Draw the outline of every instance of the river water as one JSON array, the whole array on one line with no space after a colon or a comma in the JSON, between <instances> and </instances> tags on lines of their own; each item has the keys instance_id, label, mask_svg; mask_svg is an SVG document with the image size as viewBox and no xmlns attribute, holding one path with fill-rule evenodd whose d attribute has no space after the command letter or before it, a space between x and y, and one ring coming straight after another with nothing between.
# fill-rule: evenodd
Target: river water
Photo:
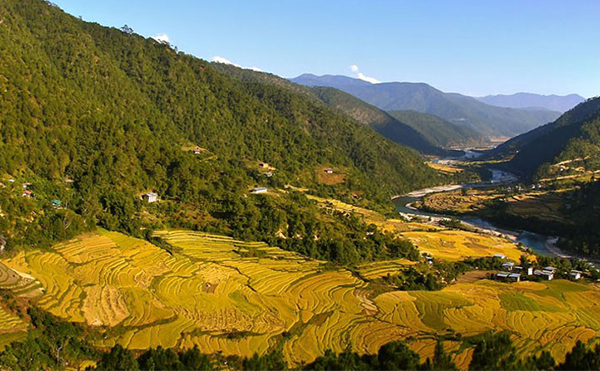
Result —
<instances>
[{"instance_id":1,"label":"river water","mask_svg":"<svg viewBox=\"0 0 600 371\"><path fill-rule=\"evenodd\" d=\"M550 237L539 234L523 230L512 230L500 227L491 222L482 219L477 217L465 216L456 218L466 223L486 230L490 230L501 234L514 237L515 242L522 244L537 254L549 256L560 256L549 250L547 243ZM445 187L435 187L412 192L404 196L397 197L393 201L396 206L396 210L403 214L416 215L424 217L441 218L450 218L453 216L442 214L432 213L414 208L409 205L415 202L421 200L424 195L429 193L443 191ZM517 177L512 174L499 170L493 169L489 169L492 173L491 180L478 183L458 185L445 188L449 190L490 187L505 184L509 184L516 181Z\"/></svg>"},{"instance_id":2,"label":"river water","mask_svg":"<svg viewBox=\"0 0 600 371\"><path fill-rule=\"evenodd\" d=\"M515 242L521 243L526 247L531 249L537 254L549 256L560 256L548 250L546 243L550 237L539 234L523 230L511 230L500 227L490 222L477 217L454 217L456 218L468 224L473 225L482 229L492 230L505 235L512 235L516 237ZM413 208L409 206L413 202L421 200L423 197L399 197L393 201L396 206L396 210L403 214L416 215L424 217L443 218L450 218L454 216L449 215L433 213Z\"/></svg>"}]
</instances>

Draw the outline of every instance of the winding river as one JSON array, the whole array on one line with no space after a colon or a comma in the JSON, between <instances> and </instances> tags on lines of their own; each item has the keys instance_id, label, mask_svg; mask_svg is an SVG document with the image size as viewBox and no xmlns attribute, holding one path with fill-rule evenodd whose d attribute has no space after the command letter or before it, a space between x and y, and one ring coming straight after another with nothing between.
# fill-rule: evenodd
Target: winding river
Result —
<instances>
[{"instance_id":1,"label":"winding river","mask_svg":"<svg viewBox=\"0 0 600 371\"><path fill-rule=\"evenodd\" d=\"M410 216L419 216L435 219L450 218L454 216L429 212L417 209L411 206L411 204L422 199L427 194L436 192L456 190L461 189L482 188L508 184L517 181L517 177L512 174L502 171L494 169L489 169L492 173L492 180L477 183L427 188L394 198L393 202L396 206L396 210L402 214ZM456 218L467 224L488 232L505 236L518 243L522 243L525 247L529 248L537 254L556 257L568 257L553 246L554 239L550 237L524 230L513 230L500 227L491 222L482 219L477 217L464 216Z\"/></svg>"}]
</instances>

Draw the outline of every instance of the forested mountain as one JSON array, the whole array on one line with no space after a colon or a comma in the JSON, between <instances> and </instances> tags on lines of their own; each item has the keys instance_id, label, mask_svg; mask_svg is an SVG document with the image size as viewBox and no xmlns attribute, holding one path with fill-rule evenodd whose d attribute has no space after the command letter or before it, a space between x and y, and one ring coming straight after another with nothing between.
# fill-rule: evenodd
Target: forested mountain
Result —
<instances>
[{"instance_id":1,"label":"forested mountain","mask_svg":"<svg viewBox=\"0 0 600 371\"><path fill-rule=\"evenodd\" d=\"M388 114L419 132L431 143L438 146L449 147L458 147L477 146L486 144L486 139L475 130L467 126L453 124L435 115L408 110L410 111L388 111Z\"/></svg>"},{"instance_id":2,"label":"forested mountain","mask_svg":"<svg viewBox=\"0 0 600 371\"><path fill-rule=\"evenodd\" d=\"M477 97L476 99L487 104L502 107L529 109L546 109L559 112L565 112L586 100L581 96L576 94L572 94L564 96L552 95L544 95L528 93L517 93L510 95L492 95L481 97Z\"/></svg>"},{"instance_id":3,"label":"forested mountain","mask_svg":"<svg viewBox=\"0 0 600 371\"><path fill-rule=\"evenodd\" d=\"M120 30L84 22L41 0L8 0L0 2L0 90L3 94L0 106L0 179L4 185L1 209L0 232L9 242L36 245L42 240L67 238L83 228L100 224L107 228L139 233L142 208L136 200L140 193L153 190L164 198L195 205L216 228L236 228L240 231L257 231L261 214L244 196L250 187L261 184L282 187L287 184L309 187L317 192L344 195L360 191L366 199L386 200L392 195L441 181L417 153L387 140L369 128L324 105L306 94L268 83L245 82L222 72L209 63L178 51L168 45L136 35L126 28ZM334 185L320 183L316 173L324 166L333 167L343 173L342 181ZM259 160L267 162L276 169L276 176L267 179L256 172ZM36 198L25 199L14 189L22 183L30 183ZM188 146L201 146L206 156L193 156ZM50 206L54 198L64 205L53 210ZM243 207L252 207L254 217L240 216L249 211Z\"/></svg>"},{"instance_id":4,"label":"forested mountain","mask_svg":"<svg viewBox=\"0 0 600 371\"><path fill-rule=\"evenodd\" d=\"M543 178L550 177L576 175L582 171L600 170L600 98L588 100L562 115L558 120L517 137L501 145L491 153L498 158L514 155L513 159L507 164L513 171L518 172L527 177Z\"/></svg>"},{"instance_id":5,"label":"forested mountain","mask_svg":"<svg viewBox=\"0 0 600 371\"><path fill-rule=\"evenodd\" d=\"M498 107L485 104L474 98L454 93L445 93L423 83L389 83L371 84L367 82L342 76L317 76L305 74L290 80L296 83L311 86L325 86L337 88L355 96L364 101L386 111L395 110L411 110L436 115L454 124L467 125L481 133L489 136L512 136L517 135L554 120L561 114L545 110L540 111Z\"/></svg>"},{"instance_id":6,"label":"forested mountain","mask_svg":"<svg viewBox=\"0 0 600 371\"><path fill-rule=\"evenodd\" d=\"M443 134L437 138L435 143L419 129L421 118L424 127L428 127L428 122L432 119L423 113L423 117L412 117L412 124L408 124L398 120L386 112L366 103L355 97L338 89L318 86L311 87L295 84L275 75L244 69L240 69L234 66L220 63L212 63L215 68L228 75L246 83L258 83L274 85L312 98L316 101L324 103L328 106L356 121L371 127L385 137L397 143L414 149L424 154L443 155L451 155L457 153L444 149L454 145L469 145L476 142L481 143L485 140L481 137L469 132L469 128L457 127L460 133L465 133L463 142L458 135L452 138L446 138Z\"/></svg>"},{"instance_id":7,"label":"forested mountain","mask_svg":"<svg viewBox=\"0 0 600 371\"><path fill-rule=\"evenodd\" d=\"M413 128L396 119L385 112L337 89L325 87L311 87L312 91L324 102L328 105L354 118L355 120L371 127L382 135L395 142L415 149L426 154L443 155L447 155L448 151L444 150L442 145L434 144Z\"/></svg>"}]
</instances>

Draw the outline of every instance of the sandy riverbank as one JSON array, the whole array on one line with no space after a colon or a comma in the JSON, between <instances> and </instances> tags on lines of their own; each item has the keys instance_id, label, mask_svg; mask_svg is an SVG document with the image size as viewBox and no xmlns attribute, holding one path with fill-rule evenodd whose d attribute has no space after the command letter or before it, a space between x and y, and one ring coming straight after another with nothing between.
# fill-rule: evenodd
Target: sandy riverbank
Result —
<instances>
[{"instance_id":1,"label":"sandy riverbank","mask_svg":"<svg viewBox=\"0 0 600 371\"><path fill-rule=\"evenodd\" d=\"M392 197L392 201L393 200L403 197L422 197L430 193L443 192L447 191L451 191L463 188L465 185L460 185L454 184L456 185L446 185L427 188L415 191L402 195Z\"/></svg>"},{"instance_id":2,"label":"sandy riverbank","mask_svg":"<svg viewBox=\"0 0 600 371\"><path fill-rule=\"evenodd\" d=\"M562 258L569 259L574 257L575 256L571 255L557 247L558 237L549 237L546 241L546 246L548 250L549 251L558 256Z\"/></svg>"}]
</instances>

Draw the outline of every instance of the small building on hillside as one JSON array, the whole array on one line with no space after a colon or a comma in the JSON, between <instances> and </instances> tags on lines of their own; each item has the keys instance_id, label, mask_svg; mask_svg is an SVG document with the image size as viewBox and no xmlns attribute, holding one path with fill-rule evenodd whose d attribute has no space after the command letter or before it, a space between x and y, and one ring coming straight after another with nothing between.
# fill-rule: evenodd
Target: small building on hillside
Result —
<instances>
[{"instance_id":1,"label":"small building on hillside","mask_svg":"<svg viewBox=\"0 0 600 371\"><path fill-rule=\"evenodd\" d=\"M145 193L142 197L143 200L148 203L153 203L158 201L158 194L153 192L148 192L150 193Z\"/></svg>"},{"instance_id":2,"label":"small building on hillside","mask_svg":"<svg viewBox=\"0 0 600 371\"><path fill-rule=\"evenodd\" d=\"M505 259L505 255L501 254L495 254L494 253L493 258L504 259Z\"/></svg>"},{"instance_id":3,"label":"small building on hillside","mask_svg":"<svg viewBox=\"0 0 600 371\"><path fill-rule=\"evenodd\" d=\"M62 201L58 200L59 199L55 199L51 201L53 208L58 209L62 207Z\"/></svg>"},{"instance_id":4,"label":"small building on hillside","mask_svg":"<svg viewBox=\"0 0 600 371\"><path fill-rule=\"evenodd\" d=\"M497 280L502 281L507 281L510 274L509 272L498 272L495 277L496 277Z\"/></svg>"},{"instance_id":5,"label":"small building on hillside","mask_svg":"<svg viewBox=\"0 0 600 371\"><path fill-rule=\"evenodd\" d=\"M265 187L258 187L260 188L256 188L252 189L250 193L253 194L258 194L267 193L268 189Z\"/></svg>"},{"instance_id":6,"label":"small building on hillside","mask_svg":"<svg viewBox=\"0 0 600 371\"><path fill-rule=\"evenodd\" d=\"M555 274L558 269L554 267L548 266L550 267L546 267L542 270L545 271L550 272L554 274Z\"/></svg>"},{"instance_id":7,"label":"small building on hillside","mask_svg":"<svg viewBox=\"0 0 600 371\"><path fill-rule=\"evenodd\" d=\"M554 278L554 273L548 271L536 270L534 271L534 275L546 280L550 281L551 280Z\"/></svg>"},{"instance_id":8,"label":"small building on hillside","mask_svg":"<svg viewBox=\"0 0 600 371\"><path fill-rule=\"evenodd\" d=\"M201 149L199 147L195 147L193 150L193 154L198 155L201 153Z\"/></svg>"},{"instance_id":9,"label":"small building on hillside","mask_svg":"<svg viewBox=\"0 0 600 371\"><path fill-rule=\"evenodd\" d=\"M583 272L576 270L571 270L570 272L570 276L573 280L577 280L581 279L582 275Z\"/></svg>"},{"instance_id":10,"label":"small building on hillside","mask_svg":"<svg viewBox=\"0 0 600 371\"><path fill-rule=\"evenodd\" d=\"M516 271L520 272L520 273L528 276L533 275L533 273L534 271L532 266L525 266L527 267L519 266L514 266L513 270Z\"/></svg>"},{"instance_id":11,"label":"small building on hillside","mask_svg":"<svg viewBox=\"0 0 600 371\"><path fill-rule=\"evenodd\" d=\"M328 174L333 174L334 172L332 168L327 168L323 170L325 171L324 172Z\"/></svg>"},{"instance_id":12,"label":"small building on hillside","mask_svg":"<svg viewBox=\"0 0 600 371\"><path fill-rule=\"evenodd\" d=\"M510 262L507 262L502 264L502 269L506 271L512 271L514 267L514 263Z\"/></svg>"},{"instance_id":13,"label":"small building on hillside","mask_svg":"<svg viewBox=\"0 0 600 371\"><path fill-rule=\"evenodd\" d=\"M508 280L511 282L520 282L521 278L521 274L517 273L512 273L508 275Z\"/></svg>"},{"instance_id":14,"label":"small building on hillside","mask_svg":"<svg viewBox=\"0 0 600 371\"><path fill-rule=\"evenodd\" d=\"M30 198L34 195L33 194L32 192L28 190L24 190L22 193L22 197Z\"/></svg>"},{"instance_id":15,"label":"small building on hillside","mask_svg":"<svg viewBox=\"0 0 600 371\"><path fill-rule=\"evenodd\" d=\"M271 172L268 172L264 173L265 178L266 177L270 177L269 178L273 176L273 173Z\"/></svg>"}]
</instances>

